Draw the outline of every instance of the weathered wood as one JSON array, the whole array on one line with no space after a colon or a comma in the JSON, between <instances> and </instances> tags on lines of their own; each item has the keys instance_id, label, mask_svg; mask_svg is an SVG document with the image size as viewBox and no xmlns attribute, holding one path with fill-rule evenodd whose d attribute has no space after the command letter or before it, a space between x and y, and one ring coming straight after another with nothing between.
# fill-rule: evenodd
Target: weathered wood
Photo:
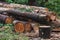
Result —
<instances>
[{"instance_id":1,"label":"weathered wood","mask_svg":"<svg viewBox=\"0 0 60 40\"><path fill-rule=\"evenodd\" d=\"M9 23L7 24L12 23L13 19L12 21L12 18L5 15L1 15L0 13L0 21L4 22L5 23Z\"/></svg>"}]
</instances>

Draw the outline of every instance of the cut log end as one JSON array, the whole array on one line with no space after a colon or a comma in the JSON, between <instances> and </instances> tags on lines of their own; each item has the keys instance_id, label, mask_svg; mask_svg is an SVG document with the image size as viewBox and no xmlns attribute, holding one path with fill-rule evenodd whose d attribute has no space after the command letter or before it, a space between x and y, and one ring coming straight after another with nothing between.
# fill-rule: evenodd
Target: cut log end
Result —
<instances>
[{"instance_id":1,"label":"cut log end","mask_svg":"<svg viewBox=\"0 0 60 40\"><path fill-rule=\"evenodd\" d=\"M24 24L20 22L18 23L16 23L14 27L16 32L23 33L24 31Z\"/></svg>"},{"instance_id":2,"label":"cut log end","mask_svg":"<svg viewBox=\"0 0 60 40\"><path fill-rule=\"evenodd\" d=\"M5 21L5 23L9 24L12 23L13 19L9 17L7 17Z\"/></svg>"},{"instance_id":3,"label":"cut log end","mask_svg":"<svg viewBox=\"0 0 60 40\"><path fill-rule=\"evenodd\" d=\"M55 13L53 12L49 12L49 14L47 16L47 20L50 21L55 21L56 19L57 18Z\"/></svg>"},{"instance_id":4,"label":"cut log end","mask_svg":"<svg viewBox=\"0 0 60 40\"><path fill-rule=\"evenodd\" d=\"M31 32L32 28L30 23L26 23L25 26L25 32Z\"/></svg>"}]
</instances>

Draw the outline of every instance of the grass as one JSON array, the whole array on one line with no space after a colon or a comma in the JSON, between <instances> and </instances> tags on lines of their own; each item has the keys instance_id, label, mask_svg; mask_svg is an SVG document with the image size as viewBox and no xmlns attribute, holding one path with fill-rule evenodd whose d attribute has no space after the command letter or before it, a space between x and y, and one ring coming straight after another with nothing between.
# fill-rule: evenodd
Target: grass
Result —
<instances>
[{"instance_id":1,"label":"grass","mask_svg":"<svg viewBox=\"0 0 60 40\"><path fill-rule=\"evenodd\" d=\"M0 40L28 40L28 36L27 38L25 35L18 33L17 33L11 30L14 30L13 25L14 24L4 24L4 26L1 27L4 27L4 30L0 30ZM3 24L2 24L2 25L3 25Z\"/></svg>"}]
</instances>

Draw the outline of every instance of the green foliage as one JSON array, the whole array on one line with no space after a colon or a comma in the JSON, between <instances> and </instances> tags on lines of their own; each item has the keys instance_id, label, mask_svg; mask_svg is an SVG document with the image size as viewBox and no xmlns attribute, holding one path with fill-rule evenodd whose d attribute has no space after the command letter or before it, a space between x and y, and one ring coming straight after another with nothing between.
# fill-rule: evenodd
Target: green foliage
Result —
<instances>
[{"instance_id":1,"label":"green foliage","mask_svg":"<svg viewBox=\"0 0 60 40\"><path fill-rule=\"evenodd\" d=\"M0 23L0 27L4 26L3 25L3 23Z\"/></svg>"},{"instance_id":2,"label":"green foliage","mask_svg":"<svg viewBox=\"0 0 60 40\"><path fill-rule=\"evenodd\" d=\"M28 0L6 0L6 2L10 3L14 3L23 4L27 4L28 2Z\"/></svg>"},{"instance_id":3,"label":"green foliage","mask_svg":"<svg viewBox=\"0 0 60 40\"><path fill-rule=\"evenodd\" d=\"M4 0L9 3L13 3L13 1L11 0Z\"/></svg>"},{"instance_id":4,"label":"green foliage","mask_svg":"<svg viewBox=\"0 0 60 40\"><path fill-rule=\"evenodd\" d=\"M49 9L58 13L60 13L60 0L49 0L49 1L45 3L45 7L49 8Z\"/></svg>"},{"instance_id":5,"label":"green foliage","mask_svg":"<svg viewBox=\"0 0 60 40\"><path fill-rule=\"evenodd\" d=\"M28 3L28 0L17 0L19 1L15 0L13 1L16 3L24 4Z\"/></svg>"},{"instance_id":6,"label":"green foliage","mask_svg":"<svg viewBox=\"0 0 60 40\"><path fill-rule=\"evenodd\" d=\"M47 1L44 0L36 0L36 5L39 6L45 6L45 2Z\"/></svg>"},{"instance_id":7,"label":"green foliage","mask_svg":"<svg viewBox=\"0 0 60 40\"><path fill-rule=\"evenodd\" d=\"M60 0L47 0L49 1L43 0L36 0L36 5L39 6L46 7L50 10L56 12L58 14L60 14Z\"/></svg>"}]
</instances>

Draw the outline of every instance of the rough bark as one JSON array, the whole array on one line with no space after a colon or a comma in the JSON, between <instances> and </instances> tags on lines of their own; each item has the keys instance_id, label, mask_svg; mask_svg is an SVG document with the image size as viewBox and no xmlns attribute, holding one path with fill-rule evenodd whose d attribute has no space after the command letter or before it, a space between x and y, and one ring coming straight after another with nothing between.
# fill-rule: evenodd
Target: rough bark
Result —
<instances>
[{"instance_id":1,"label":"rough bark","mask_svg":"<svg viewBox=\"0 0 60 40\"><path fill-rule=\"evenodd\" d=\"M47 25L51 25L55 24L58 25L59 23L56 24L56 23L52 21L56 21L57 22L56 18L57 20L57 18L55 13L51 12L50 12L46 14L39 13L41 14L34 13L30 13L26 12L26 13L21 12L18 10L7 10L9 11L5 11L10 15L11 13L12 16L15 15L14 18L16 15L17 19L19 17L23 17L23 20L25 18L34 20L35 21L41 24ZM52 19L52 17L53 17L53 18Z\"/></svg>"},{"instance_id":2,"label":"rough bark","mask_svg":"<svg viewBox=\"0 0 60 40\"><path fill-rule=\"evenodd\" d=\"M10 15L11 14L12 15L16 15L18 17L22 17L26 18L31 19L40 23L46 24L48 22L46 18L47 15L34 13L23 13L18 10L9 10L6 12Z\"/></svg>"}]
</instances>

